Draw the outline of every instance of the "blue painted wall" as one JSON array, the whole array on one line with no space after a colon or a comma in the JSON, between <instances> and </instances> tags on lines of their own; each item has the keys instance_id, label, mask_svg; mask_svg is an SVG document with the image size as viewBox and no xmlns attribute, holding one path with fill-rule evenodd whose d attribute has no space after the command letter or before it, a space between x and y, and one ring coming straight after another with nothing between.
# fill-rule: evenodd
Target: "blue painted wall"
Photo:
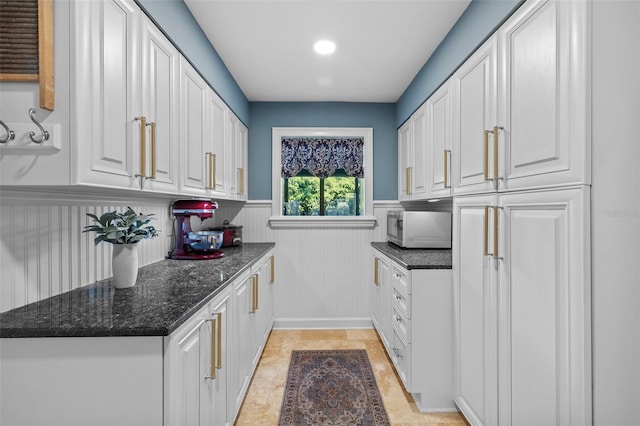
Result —
<instances>
[{"instance_id":1,"label":"blue painted wall","mask_svg":"<svg viewBox=\"0 0 640 426\"><path fill-rule=\"evenodd\" d=\"M248 165L249 173L248 198L256 200L271 200L272 164L272 127L372 127L374 138L373 157L374 169L373 196L374 200L397 200L397 133L394 121L395 113L395 104L387 103L340 103L336 102L318 103L288 103L250 102L251 127L249 133Z\"/></svg>"},{"instance_id":2,"label":"blue painted wall","mask_svg":"<svg viewBox=\"0 0 640 426\"><path fill-rule=\"evenodd\" d=\"M248 100L215 50L206 37L188 8L182 0L136 0L137 2L173 42L183 54L201 74L209 84L227 104L236 115L245 125L249 126L249 105Z\"/></svg>"},{"instance_id":3,"label":"blue painted wall","mask_svg":"<svg viewBox=\"0 0 640 426\"><path fill-rule=\"evenodd\" d=\"M397 102L396 117L396 128L400 126L457 68L493 31L499 25L521 4L523 0L473 0L445 38L422 68Z\"/></svg>"}]
</instances>

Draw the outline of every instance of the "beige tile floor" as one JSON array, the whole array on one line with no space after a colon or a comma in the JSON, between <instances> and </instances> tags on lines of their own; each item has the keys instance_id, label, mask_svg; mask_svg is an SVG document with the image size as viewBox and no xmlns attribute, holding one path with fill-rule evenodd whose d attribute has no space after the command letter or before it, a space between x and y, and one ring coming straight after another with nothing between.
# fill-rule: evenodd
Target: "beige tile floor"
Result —
<instances>
[{"instance_id":1,"label":"beige tile floor","mask_svg":"<svg viewBox=\"0 0 640 426\"><path fill-rule=\"evenodd\" d=\"M390 422L393 426L408 425L466 425L464 418L458 413L423 414L418 411L410 395L405 392L374 330L300 330L286 331L274 330L271 334L253 378L235 424L239 426L277 425L291 353L292 350L337 349L366 349L377 381Z\"/></svg>"}]
</instances>

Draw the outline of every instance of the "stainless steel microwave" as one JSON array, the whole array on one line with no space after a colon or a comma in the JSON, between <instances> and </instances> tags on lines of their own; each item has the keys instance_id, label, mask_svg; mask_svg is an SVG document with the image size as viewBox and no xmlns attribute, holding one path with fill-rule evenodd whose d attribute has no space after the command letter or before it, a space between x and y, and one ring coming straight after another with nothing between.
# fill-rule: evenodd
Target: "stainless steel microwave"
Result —
<instances>
[{"instance_id":1,"label":"stainless steel microwave","mask_svg":"<svg viewBox=\"0 0 640 426\"><path fill-rule=\"evenodd\" d=\"M387 214L387 237L388 241L404 248L451 248L451 213L445 212L401 211L389 211Z\"/></svg>"}]
</instances>

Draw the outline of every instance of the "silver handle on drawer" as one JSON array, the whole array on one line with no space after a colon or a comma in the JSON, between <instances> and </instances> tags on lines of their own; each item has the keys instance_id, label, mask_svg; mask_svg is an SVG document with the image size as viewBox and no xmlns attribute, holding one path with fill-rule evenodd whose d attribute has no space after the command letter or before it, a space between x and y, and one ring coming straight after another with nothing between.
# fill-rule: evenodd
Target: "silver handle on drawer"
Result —
<instances>
[{"instance_id":1,"label":"silver handle on drawer","mask_svg":"<svg viewBox=\"0 0 640 426\"><path fill-rule=\"evenodd\" d=\"M392 349L393 351L395 356L399 358L404 356L400 351L398 348L394 347Z\"/></svg>"}]
</instances>

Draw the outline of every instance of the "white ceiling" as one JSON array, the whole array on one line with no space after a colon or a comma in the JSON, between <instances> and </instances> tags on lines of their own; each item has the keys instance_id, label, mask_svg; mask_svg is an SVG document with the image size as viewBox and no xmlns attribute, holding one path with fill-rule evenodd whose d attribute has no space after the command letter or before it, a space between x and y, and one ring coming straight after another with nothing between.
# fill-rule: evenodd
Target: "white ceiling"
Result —
<instances>
[{"instance_id":1,"label":"white ceiling","mask_svg":"<svg viewBox=\"0 0 640 426\"><path fill-rule=\"evenodd\" d=\"M184 0L186 4L239 85L249 101L333 101L356 102L396 102L421 68L472 0ZM314 42L323 38L332 39L337 45L336 52L330 56L317 55L312 48Z\"/></svg>"}]
</instances>

